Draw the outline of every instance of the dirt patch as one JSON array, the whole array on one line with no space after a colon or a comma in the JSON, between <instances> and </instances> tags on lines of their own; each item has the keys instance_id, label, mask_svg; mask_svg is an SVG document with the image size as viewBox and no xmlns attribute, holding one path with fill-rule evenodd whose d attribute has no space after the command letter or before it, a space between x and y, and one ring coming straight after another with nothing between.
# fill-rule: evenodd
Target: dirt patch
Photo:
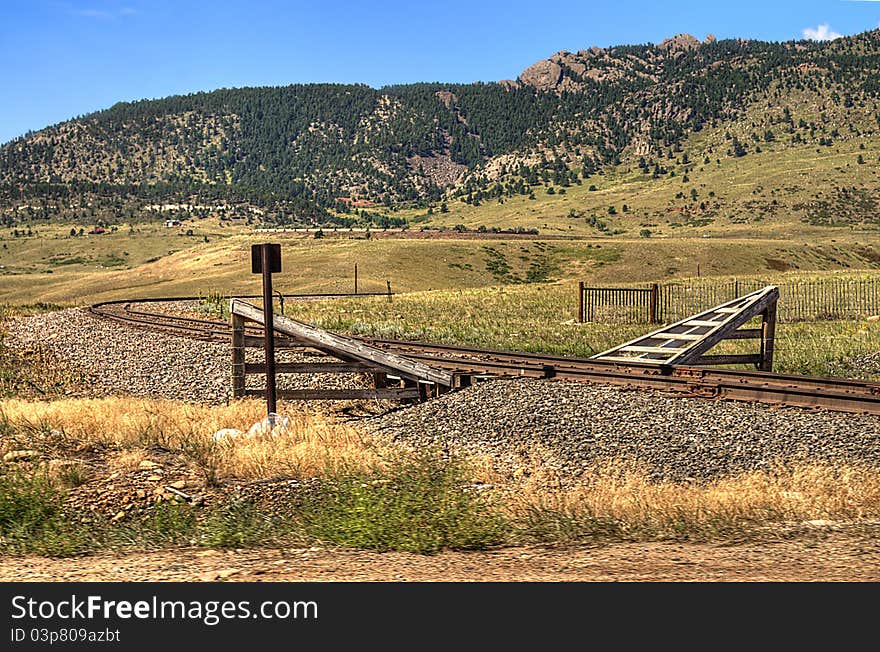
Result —
<instances>
[{"instance_id":1,"label":"dirt patch","mask_svg":"<svg viewBox=\"0 0 880 652\"><path fill-rule=\"evenodd\" d=\"M0 581L455 581L859 581L874 582L880 580L880 541L873 538L830 532L812 538L747 545L728 546L672 543L623 543L594 548L564 548L518 547L486 552L446 553L430 556L401 553L383 553L319 548L234 550L201 549L193 548L123 554L102 554L70 559L0 557Z\"/></svg>"},{"instance_id":2,"label":"dirt patch","mask_svg":"<svg viewBox=\"0 0 880 652\"><path fill-rule=\"evenodd\" d=\"M788 271L794 268L791 264L787 262L780 259L766 258L765 261L769 269L776 271Z\"/></svg>"}]
</instances>

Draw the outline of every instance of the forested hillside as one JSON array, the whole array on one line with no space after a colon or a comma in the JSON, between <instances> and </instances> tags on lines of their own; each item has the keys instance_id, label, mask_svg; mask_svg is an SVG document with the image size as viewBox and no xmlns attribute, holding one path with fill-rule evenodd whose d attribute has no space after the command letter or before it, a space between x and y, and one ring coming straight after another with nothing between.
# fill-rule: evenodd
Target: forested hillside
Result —
<instances>
[{"instance_id":1,"label":"forested hillside","mask_svg":"<svg viewBox=\"0 0 880 652\"><path fill-rule=\"evenodd\" d=\"M249 220L289 224L350 223L366 219L394 225L393 210L404 207L430 207L455 199L471 203L534 192L533 187L548 182L564 188L621 165L636 166L649 178L661 178L676 166L723 157L744 157L768 148L827 148L844 139L874 139L880 124L880 32L874 31L825 43L698 39L684 34L661 43L559 53L526 69L517 80L472 84L427 83L374 89L366 86L324 84L220 90L119 105L20 137L0 148L0 197L5 225L16 224L24 211L30 219L95 218L130 221L144 217L144 206L183 201L193 214L207 206L247 204Z\"/></svg>"}]
</instances>

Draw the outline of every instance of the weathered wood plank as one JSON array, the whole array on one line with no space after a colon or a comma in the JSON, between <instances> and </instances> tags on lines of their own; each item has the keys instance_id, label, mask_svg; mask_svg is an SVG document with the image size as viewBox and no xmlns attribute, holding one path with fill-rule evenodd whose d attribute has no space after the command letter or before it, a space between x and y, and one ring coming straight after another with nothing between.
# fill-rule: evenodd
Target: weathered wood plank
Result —
<instances>
[{"instance_id":1,"label":"weathered wood plank","mask_svg":"<svg viewBox=\"0 0 880 652\"><path fill-rule=\"evenodd\" d=\"M694 341L701 339L704 335L689 333L657 333L649 338L644 339L662 339L671 340Z\"/></svg>"},{"instance_id":2,"label":"weathered wood plank","mask_svg":"<svg viewBox=\"0 0 880 652\"><path fill-rule=\"evenodd\" d=\"M739 329L726 334L723 339L737 340L740 339L757 339L762 337L763 331L759 328L755 328L751 329Z\"/></svg>"},{"instance_id":3,"label":"weathered wood plank","mask_svg":"<svg viewBox=\"0 0 880 652\"><path fill-rule=\"evenodd\" d=\"M232 315L231 319L232 345L231 376L232 374L232 392L234 399L243 396L245 391L245 376L246 372L245 363L245 351L244 336L245 320L241 317L237 315Z\"/></svg>"},{"instance_id":4,"label":"weathered wood plank","mask_svg":"<svg viewBox=\"0 0 880 652\"><path fill-rule=\"evenodd\" d=\"M306 346L302 343L290 338L276 336L275 349L286 349L301 350L312 349L312 347ZM262 337L258 337L246 335L243 340L243 345L247 348L264 348L264 341Z\"/></svg>"},{"instance_id":5,"label":"weathered wood plank","mask_svg":"<svg viewBox=\"0 0 880 652\"><path fill-rule=\"evenodd\" d=\"M696 319L690 319L682 323L682 325L690 327L715 327L722 324L724 321L715 321Z\"/></svg>"},{"instance_id":6,"label":"weathered wood plank","mask_svg":"<svg viewBox=\"0 0 880 652\"><path fill-rule=\"evenodd\" d=\"M762 325L761 354L760 370L769 372L772 371L773 364L775 333L777 304L773 301L767 308L762 316Z\"/></svg>"},{"instance_id":7,"label":"weathered wood plank","mask_svg":"<svg viewBox=\"0 0 880 652\"><path fill-rule=\"evenodd\" d=\"M604 356L600 359L603 361L620 362L629 364L636 363L655 364L660 365L667 364L667 359L652 359L636 357L616 356L611 355L609 356Z\"/></svg>"},{"instance_id":8,"label":"weathered wood plank","mask_svg":"<svg viewBox=\"0 0 880 652\"><path fill-rule=\"evenodd\" d=\"M362 389L313 389L291 390L278 390L278 397L285 400L369 400L373 399L400 400L418 399L421 395L417 386L410 388ZM246 396L262 396L266 393L262 388L258 390L250 389L246 391Z\"/></svg>"},{"instance_id":9,"label":"weathered wood plank","mask_svg":"<svg viewBox=\"0 0 880 652\"><path fill-rule=\"evenodd\" d=\"M303 374L314 373L359 373L373 370L376 368L360 363L341 362L337 363L276 363L276 373L299 373ZM245 368L245 374L265 374L265 367L264 363L246 363Z\"/></svg>"},{"instance_id":10,"label":"weathered wood plank","mask_svg":"<svg viewBox=\"0 0 880 652\"><path fill-rule=\"evenodd\" d=\"M274 330L321 349L337 352L343 357L393 370L409 378L430 380L450 388L453 381L452 374L434 368L426 364L407 359L402 356L385 351L356 340L333 333L305 324L279 314L274 321ZM261 325L264 319L263 311L255 306L234 298L231 302L231 312L242 316Z\"/></svg>"},{"instance_id":11,"label":"weathered wood plank","mask_svg":"<svg viewBox=\"0 0 880 652\"><path fill-rule=\"evenodd\" d=\"M649 346L629 345L618 348L618 350L624 352L656 353L662 353L672 355L680 352L682 348L672 346L668 347L658 346Z\"/></svg>"},{"instance_id":12,"label":"weathered wood plank","mask_svg":"<svg viewBox=\"0 0 880 652\"><path fill-rule=\"evenodd\" d=\"M695 364L702 365L744 364L752 364L759 365L762 360L761 354L730 354L728 355L705 355L700 357L695 360Z\"/></svg>"}]
</instances>

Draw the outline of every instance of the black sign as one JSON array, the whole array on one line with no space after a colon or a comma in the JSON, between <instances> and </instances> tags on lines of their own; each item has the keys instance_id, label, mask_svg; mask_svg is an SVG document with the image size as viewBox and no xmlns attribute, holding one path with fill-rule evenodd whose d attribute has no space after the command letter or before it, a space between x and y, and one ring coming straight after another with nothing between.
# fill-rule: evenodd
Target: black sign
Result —
<instances>
[{"instance_id":1,"label":"black sign","mask_svg":"<svg viewBox=\"0 0 880 652\"><path fill-rule=\"evenodd\" d=\"M265 243L267 244L258 244L252 245L251 250L252 273L258 274L263 272L262 259L262 249L266 247L269 264L268 273L275 273L281 272L281 253L280 244Z\"/></svg>"}]
</instances>

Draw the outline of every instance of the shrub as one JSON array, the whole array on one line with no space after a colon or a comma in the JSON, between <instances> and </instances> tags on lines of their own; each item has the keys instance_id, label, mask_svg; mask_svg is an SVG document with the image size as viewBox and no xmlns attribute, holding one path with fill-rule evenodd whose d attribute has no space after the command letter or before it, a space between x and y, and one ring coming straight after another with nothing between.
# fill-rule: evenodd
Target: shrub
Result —
<instances>
[{"instance_id":1,"label":"shrub","mask_svg":"<svg viewBox=\"0 0 880 652\"><path fill-rule=\"evenodd\" d=\"M61 489L54 485L45 471L23 470L16 465L0 465L0 550L18 554L33 553L60 556L75 554L82 551L86 546L85 532L74 519L67 518L63 503L64 495Z\"/></svg>"},{"instance_id":2,"label":"shrub","mask_svg":"<svg viewBox=\"0 0 880 652\"><path fill-rule=\"evenodd\" d=\"M458 460L444 458L435 452L422 452L408 458L398 458L386 469L377 473L361 473L345 474L333 479L304 501L301 517L304 531L320 540L345 546L379 550L400 550L419 553L433 553L445 549L481 549L502 542L503 523L468 482L465 468Z\"/></svg>"}]
</instances>

